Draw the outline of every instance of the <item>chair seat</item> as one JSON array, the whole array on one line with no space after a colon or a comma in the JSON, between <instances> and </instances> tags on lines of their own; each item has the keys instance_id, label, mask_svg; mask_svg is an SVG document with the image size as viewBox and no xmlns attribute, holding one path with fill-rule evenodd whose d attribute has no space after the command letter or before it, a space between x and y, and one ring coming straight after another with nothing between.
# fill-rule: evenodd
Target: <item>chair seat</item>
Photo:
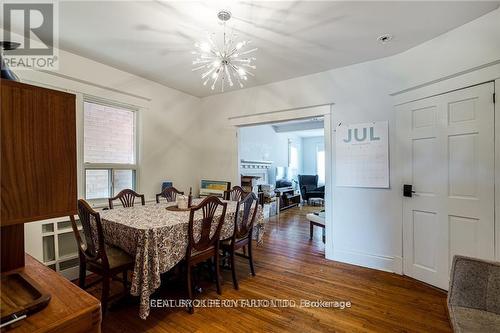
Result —
<instances>
[{"instance_id":1,"label":"chair seat","mask_svg":"<svg viewBox=\"0 0 500 333\"><path fill-rule=\"evenodd\" d=\"M500 333L500 315L494 313L471 308L469 308L458 306L451 306L452 317L453 325L455 332L466 333L477 333L481 332Z\"/></svg>"},{"instance_id":2,"label":"chair seat","mask_svg":"<svg viewBox=\"0 0 500 333\"><path fill-rule=\"evenodd\" d=\"M231 238L227 238L229 239L222 240L220 243L222 246L229 246L231 243Z\"/></svg>"},{"instance_id":3,"label":"chair seat","mask_svg":"<svg viewBox=\"0 0 500 333\"><path fill-rule=\"evenodd\" d=\"M213 246L210 247L204 250L199 251L199 250L192 249L191 256L191 258L199 257L203 257L206 255L210 256L210 254L214 253L215 247Z\"/></svg>"},{"instance_id":4,"label":"chair seat","mask_svg":"<svg viewBox=\"0 0 500 333\"><path fill-rule=\"evenodd\" d=\"M134 264L134 259L129 254L117 247L106 244L106 254L108 258L108 260L109 266L111 270L116 268Z\"/></svg>"},{"instance_id":5,"label":"chair seat","mask_svg":"<svg viewBox=\"0 0 500 333\"><path fill-rule=\"evenodd\" d=\"M220 243L221 247L226 248L231 246L232 239L230 238L223 240ZM237 246L239 242L243 241L248 240L249 237L244 237L246 238L235 239L236 244Z\"/></svg>"}]
</instances>

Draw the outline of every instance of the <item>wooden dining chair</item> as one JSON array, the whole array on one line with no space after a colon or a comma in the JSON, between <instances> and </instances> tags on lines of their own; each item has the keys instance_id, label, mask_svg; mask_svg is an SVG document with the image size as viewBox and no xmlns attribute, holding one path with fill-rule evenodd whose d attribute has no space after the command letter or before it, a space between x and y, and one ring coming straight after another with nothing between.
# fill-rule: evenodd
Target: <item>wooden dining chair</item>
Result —
<instances>
[{"instance_id":1,"label":"wooden dining chair","mask_svg":"<svg viewBox=\"0 0 500 333\"><path fill-rule=\"evenodd\" d=\"M160 201L159 202L160 197L161 197L165 198L167 202L174 202L176 201L176 197L178 194L183 195L184 195L184 192L182 192L173 187L165 187L167 188L163 189L161 193L157 194L156 195L156 202L159 203Z\"/></svg>"},{"instance_id":2,"label":"wooden dining chair","mask_svg":"<svg viewBox=\"0 0 500 333\"><path fill-rule=\"evenodd\" d=\"M124 207L132 207L134 206L135 198L141 198L141 201L142 205L145 205L145 198L144 194L139 194L133 190L131 189L125 189L121 191L114 197L108 199L109 207L109 209L113 209L113 201L119 199Z\"/></svg>"},{"instance_id":3,"label":"wooden dining chair","mask_svg":"<svg viewBox=\"0 0 500 333\"><path fill-rule=\"evenodd\" d=\"M225 200L235 201L239 201L244 197L246 193L241 186L233 186L233 188L229 191L224 191L224 196Z\"/></svg>"},{"instance_id":4,"label":"wooden dining chair","mask_svg":"<svg viewBox=\"0 0 500 333\"><path fill-rule=\"evenodd\" d=\"M252 249L252 233L258 207L258 197L252 192L245 196L242 200L238 202L234 222L234 231L232 236L230 239L221 241L221 248L224 254L225 255L229 254L230 262L232 273L233 285L235 289L239 289L236 275L235 260L235 255L248 259L252 275L255 276ZM244 249L243 253L235 252L239 249ZM246 255L245 247L248 247L248 255Z\"/></svg>"},{"instance_id":5,"label":"wooden dining chair","mask_svg":"<svg viewBox=\"0 0 500 333\"><path fill-rule=\"evenodd\" d=\"M203 200L200 204L191 208L188 227L188 245L186 255L186 279L189 299L193 300L192 269L198 264L213 258L213 264L216 272L215 276L217 292L220 296L221 292L220 281L219 252L219 239L221 229L225 219L227 203L223 203L220 199L214 196L209 196ZM220 207L222 207L222 211L218 221L216 221L215 214ZM200 210L202 214L202 219L195 221L195 216ZM198 223L197 221L201 222L201 227L197 227L196 230L199 230L199 238L197 231L195 236L195 222ZM192 303L188 310L191 314L195 312ZM210 235L214 227L215 231Z\"/></svg>"},{"instance_id":6,"label":"wooden dining chair","mask_svg":"<svg viewBox=\"0 0 500 333\"><path fill-rule=\"evenodd\" d=\"M86 271L88 270L103 277L86 287L102 281L103 284L101 300L103 317L107 308L109 293L110 279L121 273L123 274L122 280L124 288L125 295L128 289L127 282L127 274L128 270L133 270L134 264L134 259L121 249L106 244L104 239L102 225L99 213L93 210L86 201L80 199L77 206L78 214L82 227L83 235L86 241L83 241L79 230L73 215L70 218L74 234L77 241L80 265L79 270L79 285L83 290L85 287Z\"/></svg>"}]
</instances>

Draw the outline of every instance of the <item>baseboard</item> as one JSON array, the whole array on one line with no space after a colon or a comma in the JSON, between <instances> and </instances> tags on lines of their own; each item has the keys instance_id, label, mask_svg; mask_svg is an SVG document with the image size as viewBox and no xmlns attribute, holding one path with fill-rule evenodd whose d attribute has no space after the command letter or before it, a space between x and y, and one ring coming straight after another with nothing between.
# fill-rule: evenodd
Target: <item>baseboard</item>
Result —
<instances>
[{"instance_id":1,"label":"baseboard","mask_svg":"<svg viewBox=\"0 0 500 333\"><path fill-rule=\"evenodd\" d=\"M333 254L332 260L364 267L385 271L400 274L402 274L402 257L395 257L376 255L360 252L343 249L334 249Z\"/></svg>"}]
</instances>

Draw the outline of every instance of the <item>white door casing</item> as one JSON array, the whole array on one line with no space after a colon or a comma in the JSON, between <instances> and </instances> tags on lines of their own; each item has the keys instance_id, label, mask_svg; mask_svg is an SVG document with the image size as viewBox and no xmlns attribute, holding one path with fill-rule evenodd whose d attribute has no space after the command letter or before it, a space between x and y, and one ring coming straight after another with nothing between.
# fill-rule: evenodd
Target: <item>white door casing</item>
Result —
<instances>
[{"instance_id":1,"label":"white door casing","mask_svg":"<svg viewBox=\"0 0 500 333\"><path fill-rule=\"evenodd\" d=\"M494 83L491 82L423 99L397 106L398 139L403 170L403 183L413 185L414 195L403 199L403 240L404 274L444 289L448 289L450 263L455 254L459 254L493 260L495 254L494 205L494 105L493 101Z\"/></svg>"}]
</instances>

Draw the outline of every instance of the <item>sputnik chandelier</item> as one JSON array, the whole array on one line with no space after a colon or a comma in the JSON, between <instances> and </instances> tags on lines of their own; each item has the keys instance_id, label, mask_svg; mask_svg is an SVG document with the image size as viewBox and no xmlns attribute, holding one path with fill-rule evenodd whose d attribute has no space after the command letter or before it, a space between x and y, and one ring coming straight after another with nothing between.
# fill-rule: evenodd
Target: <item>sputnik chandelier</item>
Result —
<instances>
[{"instance_id":1,"label":"sputnik chandelier","mask_svg":"<svg viewBox=\"0 0 500 333\"><path fill-rule=\"evenodd\" d=\"M222 43L218 43L215 37L215 33L208 34L208 42L195 43L196 50L191 53L197 57L193 62L193 71L202 71L201 77L202 81L205 86L210 82L212 91L220 84L222 93L226 86L232 87L236 82L242 89L244 86L243 82L248 80L248 76L255 76L250 70L255 70L256 66L252 63L257 59L248 55L258 50L256 48L245 50L251 42L249 40L236 42L237 36L233 31L229 34L226 34L226 23L231 17L231 13L226 10L220 10L217 15L218 19L223 23L223 38Z\"/></svg>"}]
</instances>

